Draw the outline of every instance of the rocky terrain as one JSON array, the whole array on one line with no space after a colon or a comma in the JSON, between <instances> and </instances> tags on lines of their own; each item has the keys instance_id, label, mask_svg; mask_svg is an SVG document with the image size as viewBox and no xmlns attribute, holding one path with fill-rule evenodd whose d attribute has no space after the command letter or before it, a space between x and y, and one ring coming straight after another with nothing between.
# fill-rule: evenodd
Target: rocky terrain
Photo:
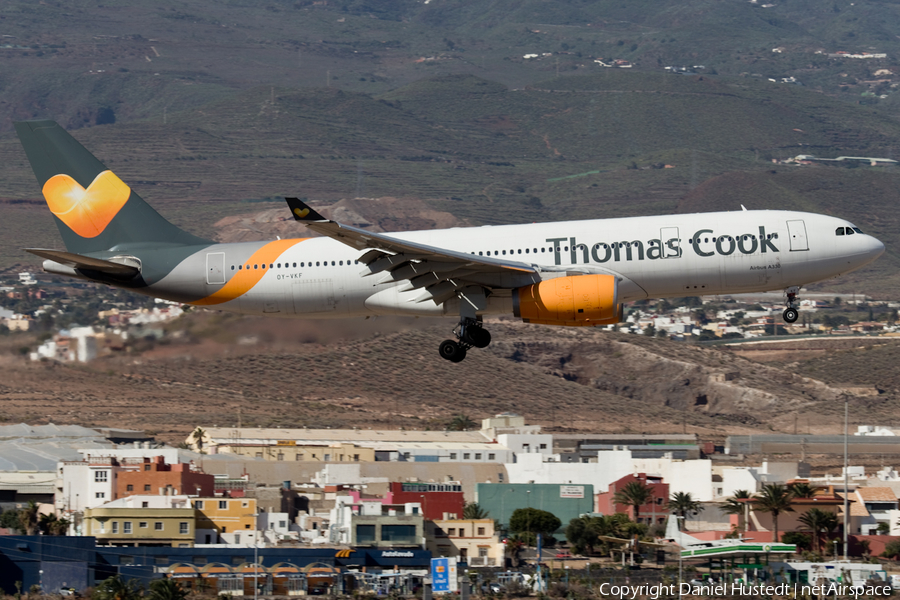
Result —
<instances>
[{"instance_id":1,"label":"rocky terrain","mask_svg":"<svg viewBox=\"0 0 900 600\"><path fill-rule=\"evenodd\" d=\"M871 350L839 351L786 365L753 361L739 355L739 346L701 346L611 332L531 326L509 320L489 323L495 341L487 351L473 351L462 365L440 360L435 349L452 327L449 321L379 319L326 323L241 318L198 311L169 324L169 342L142 341L130 352L108 355L84 366L28 362L8 348L0 364L0 404L6 421L49 422L145 428L170 441L179 441L196 425L350 427L440 429L456 414L463 413L475 419L510 410L555 431L651 432L696 431L704 439L718 440L728 434L761 431L791 432L799 421L810 433L839 431L845 393L856 410L851 422L888 424L899 403L896 387L873 391L864 366L874 354L894 355L900 348L893 340ZM822 360L841 360L839 369L822 367Z\"/></svg>"}]
</instances>

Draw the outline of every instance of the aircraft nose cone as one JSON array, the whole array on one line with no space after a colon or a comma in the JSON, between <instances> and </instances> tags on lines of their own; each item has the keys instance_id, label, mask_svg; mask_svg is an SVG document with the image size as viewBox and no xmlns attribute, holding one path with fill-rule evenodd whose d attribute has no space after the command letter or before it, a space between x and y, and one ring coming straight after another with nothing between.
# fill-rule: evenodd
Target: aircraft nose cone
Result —
<instances>
[{"instance_id":1,"label":"aircraft nose cone","mask_svg":"<svg viewBox=\"0 0 900 600\"><path fill-rule=\"evenodd\" d=\"M873 260L880 256L880 255L884 253L885 249L883 242L871 236L869 236L867 247L867 253L869 257Z\"/></svg>"}]
</instances>

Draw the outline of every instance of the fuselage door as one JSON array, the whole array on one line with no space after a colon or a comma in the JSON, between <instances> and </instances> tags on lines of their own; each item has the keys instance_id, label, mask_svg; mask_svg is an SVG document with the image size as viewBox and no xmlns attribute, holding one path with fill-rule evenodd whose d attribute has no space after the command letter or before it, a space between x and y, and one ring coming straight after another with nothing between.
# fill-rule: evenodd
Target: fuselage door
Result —
<instances>
[{"instance_id":1,"label":"fuselage door","mask_svg":"<svg viewBox=\"0 0 900 600\"><path fill-rule=\"evenodd\" d=\"M665 228L661 228L660 239L662 246L662 258L677 258L681 256L681 252L679 234L679 229L676 227L667 227Z\"/></svg>"},{"instance_id":2,"label":"fuselage door","mask_svg":"<svg viewBox=\"0 0 900 600\"><path fill-rule=\"evenodd\" d=\"M793 220L787 222L788 231L790 239L790 251L807 251L809 250L806 230L804 220Z\"/></svg>"},{"instance_id":3,"label":"fuselage door","mask_svg":"<svg viewBox=\"0 0 900 600\"><path fill-rule=\"evenodd\" d=\"M206 278L208 284L220 285L225 283L224 254L220 252L218 253L207 253Z\"/></svg>"}]
</instances>

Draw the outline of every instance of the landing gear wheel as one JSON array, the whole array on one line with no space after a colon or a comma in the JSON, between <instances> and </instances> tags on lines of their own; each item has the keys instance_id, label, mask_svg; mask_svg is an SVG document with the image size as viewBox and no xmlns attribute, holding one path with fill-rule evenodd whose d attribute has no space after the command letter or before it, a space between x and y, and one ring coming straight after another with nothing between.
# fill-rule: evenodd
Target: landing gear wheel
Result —
<instances>
[{"instance_id":1,"label":"landing gear wheel","mask_svg":"<svg viewBox=\"0 0 900 600\"><path fill-rule=\"evenodd\" d=\"M465 347L453 340L444 340L439 347L439 353L441 357L454 363L458 363L465 359L467 352Z\"/></svg>"},{"instance_id":2,"label":"landing gear wheel","mask_svg":"<svg viewBox=\"0 0 900 600\"><path fill-rule=\"evenodd\" d=\"M489 331L479 326L468 325L465 329L461 339L466 343L477 348L486 348L491 342L491 335Z\"/></svg>"},{"instance_id":3,"label":"landing gear wheel","mask_svg":"<svg viewBox=\"0 0 900 600\"><path fill-rule=\"evenodd\" d=\"M783 313L783 318L785 322L789 323L793 323L797 321L799 314L797 310L793 308L787 308Z\"/></svg>"}]
</instances>

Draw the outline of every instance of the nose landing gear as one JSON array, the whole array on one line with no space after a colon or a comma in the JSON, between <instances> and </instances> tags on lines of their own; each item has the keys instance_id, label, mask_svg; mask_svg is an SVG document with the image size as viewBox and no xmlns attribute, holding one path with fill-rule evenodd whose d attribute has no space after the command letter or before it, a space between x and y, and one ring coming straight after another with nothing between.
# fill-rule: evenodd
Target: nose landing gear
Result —
<instances>
[{"instance_id":1,"label":"nose landing gear","mask_svg":"<svg viewBox=\"0 0 900 600\"><path fill-rule=\"evenodd\" d=\"M481 324L478 320L469 318L462 318L457 327L453 332L458 341L448 339L442 342L439 347L439 353L442 358L457 363L465 359L468 349L472 347L479 348L486 348L491 342L491 334Z\"/></svg>"},{"instance_id":2,"label":"nose landing gear","mask_svg":"<svg viewBox=\"0 0 900 600\"><path fill-rule=\"evenodd\" d=\"M797 296L800 287L795 286L789 288L785 291L787 299L786 304L787 308L783 311L783 320L788 323L793 323L798 320L799 314L797 308L799 305L799 300Z\"/></svg>"}]
</instances>

